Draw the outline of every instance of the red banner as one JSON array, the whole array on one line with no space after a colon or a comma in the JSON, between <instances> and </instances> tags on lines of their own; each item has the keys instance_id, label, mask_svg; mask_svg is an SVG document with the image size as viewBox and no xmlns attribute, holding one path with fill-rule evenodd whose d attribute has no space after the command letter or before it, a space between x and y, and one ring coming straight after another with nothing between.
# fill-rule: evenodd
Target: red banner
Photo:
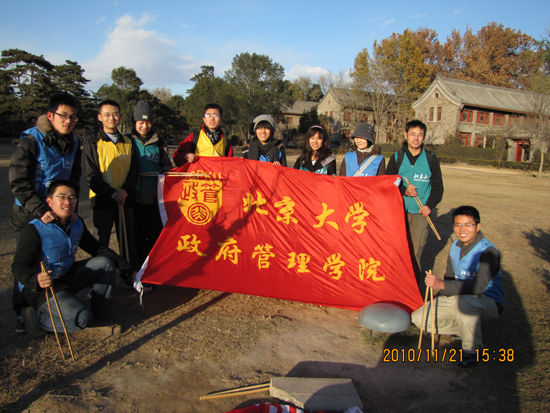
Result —
<instances>
[{"instance_id":1,"label":"red banner","mask_svg":"<svg viewBox=\"0 0 550 413\"><path fill-rule=\"evenodd\" d=\"M142 282L208 289L272 297L358 310L375 302L397 303L411 311L423 304L414 276L407 242L402 197L395 183L398 176L362 177L333 177L277 166L270 163L233 158L215 158L201 157L198 162L176 168L159 179L159 201L165 227L138 276Z\"/></svg>"}]
</instances>

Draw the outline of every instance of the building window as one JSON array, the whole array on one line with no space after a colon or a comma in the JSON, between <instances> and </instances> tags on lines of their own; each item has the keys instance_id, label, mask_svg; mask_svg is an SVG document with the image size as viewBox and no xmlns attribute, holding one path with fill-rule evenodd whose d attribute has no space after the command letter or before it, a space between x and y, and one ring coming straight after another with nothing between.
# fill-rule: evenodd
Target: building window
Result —
<instances>
[{"instance_id":1,"label":"building window","mask_svg":"<svg viewBox=\"0 0 550 413\"><path fill-rule=\"evenodd\" d=\"M434 94L435 99L438 99L439 95L437 92Z\"/></svg>"},{"instance_id":2,"label":"building window","mask_svg":"<svg viewBox=\"0 0 550 413\"><path fill-rule=\"evenodd\" d=\"M461 122L465 122L472 123L473 121L473 111L471 110L463 109L460 114L460 120Z\"/></svg>"},{"instance_id":3,"label":"building window","mask_svg":"<svg viewBox=\"0 0 550 413\"><path fill-rule=\"evenodd\" d=\"M329 116L328 116L331 121L333 118L333 111L330 111L329 114Z\"/></svg>"},{"instance_id":4,"label":"building window","mask_svg":"<svg viewBox=\"0 0 550 413\"><path fill-rule=\"evenodd\" d=\"M493 125L504 126L505 122L505 115L501 113L493 113Z\"/></svg>"},{"instance_id":5,"label":"building window","mask_svg":"<svg viewBox=\"0 0 550 413\"><path fill-rule=\"evenodd\" d=\"M345 111L343 116L343 120L346 122L350 122L351 120L351 112L347 111Z\"/></svg>"},{"instance_id":6,"label":"building window","mask_svg":"<svg viewBox=\"0 0 550 413\"><path fill-rule=\"evenodd\" d=\"M509 115L509 123L512 124L517 124L521 123L522 119L522 116L520 115Z\"/></svg>"},{"instance_id":7,"label":"building window","mask_svg":"<svg viewBox=\"0 0 550 413\"><path fill-rule=\"evenodd\" d=\"M474 146L479 148L483 148L484 146L484 136L480 134L476 133L475 135L475 139Z\"/></svg>"},{"instance_id":8,"label":"building window","mask_svg":"<svg viewBox=\"0 0 550 413\"><path fill-rule=\"evenodd\" d=\"M479 111L477 113L477 123L482 124L488 124L489 122L489 117L490 113L489 112Z\"/></svg>"},{"instance_id":9,"label":"building window","mask_svg":"<svg viewBox=\"0 0 550 413\"><path fill-rule=\"evenodd\" d=\"M437 121L441 121L442 117L442 107L437 107Z\"/></svg>"},{"instance_id":10,"label":"building window","mask_svg":"<svg viewBox=\"0 0 550 413\"><path fill-rule=\"evenodd\" d=\"M460 146L464 146L467 147L471 145L471 133L461 132L460 135Z\"/></svg>"},{"instance_id":11,"label":"building window","mask_svg":"<svg viewBox=\"0 0 550 413\"><path fill-rule=\"evenodd\" d=\"M343 131L344 137L349 139L351 134L349 129L344 129Z\"/></svg>"},{"instance_id":12,"label":"building window","mask_svg":"<svg viewBox=\"0 0 550 413\"><path fill-rule=\"evenodd\" d=\"M293 117L292 116L288 116L287 119L287 121L288 125L292 125L293 121Z\"/></svg>"},{"instance_id":13,"label":"building window","mask_svg":"<svg viewBox=\"0 0 550 413\"><path fill-rule=\"evenodd\" d=\"M429 121L433 121L434 117L434 107L430 107L429 110L428 122Z\"/></svg>"}]
</instances>

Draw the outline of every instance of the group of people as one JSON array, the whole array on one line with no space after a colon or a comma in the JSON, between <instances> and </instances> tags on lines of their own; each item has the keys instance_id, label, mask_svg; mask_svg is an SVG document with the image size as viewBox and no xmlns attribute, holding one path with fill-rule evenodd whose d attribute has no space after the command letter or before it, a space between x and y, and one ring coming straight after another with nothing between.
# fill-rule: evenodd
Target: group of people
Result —
<instances>
[{"instance_id":1,"label":"group of people","mask_svg":"<svg viewBox=\"0 0 550 413\"><path fill-rule=\"evenodd\" d=\"M133 109L134 128L128 136L122 135L118 129L121 118L120 105L115 101L107 100L100 103L97 116L100 126L97 134L82 141L73 133L81 110L78 100L69 94L56 94L51 98L45 114L38 118L36 126L23 132L18 146L12 155L9 170L10 186L15 198L11 220L16 233L16 247L12 269L14 278L13 305L17 317L16 332L63 331L59 313L53 311L53 323L48 310L54 304L47 302L43 291L55 287L57 300L68 332L77 331L91 324L108 323L117 273L128 284L132 285L132 275L140 267L163 228L158 208L156 186L158 174L172 168L165 140L152 128L153 110L147 102L139 101ZM97 239L88 231L84 222L78 215L78 203L83 166L92 208L92 219L97 235ZM115 224L120 254L115 253L109 246L113 224ZM79 248L92 255L92 259L76 262L75 257ZM87 288L90 303L78 296L78 292Z\"/></svg>"},{"instance_id":2,"label":"group of people","mask_svg":"<svg viewBox=\"0 0 550 413\"><path fill-rule=\"evenodd\" d=\"M59 330L58 319L51 323L42 291L54 285L69 331L75 331L108 317L116 275L120 274L127 283L131 283L133 272L141 266L155 242L162 228L157 202L157 175L173 167L165 140L152 129L153 114L150 104L141 100L133 110L134 129L126 137L118 131L121 114L118 102L108 100L99 104L97 117L101 126L97 134L81 143L73 133L81 109L77 100L67 93L52 96L46 114L37 119L37 125L23 132L20 143L12 156L9 172L10 183L15 199L11 222L16 231L17 246L12 267L14 278L14 309L17 314L17 332L24 332L31 324L47 331ZM419 120L411 120L405 127L403 147L390 157L387 166L375 143L375 128L366 122L359 123L351 137L354 144L353 150L346 153L338 171L335 154L330 150L327 132L321 125L313 125L307 131L304 147L294 165L295 169L336 176L369 177L386 174L402 176L400 190L403 196L411 253L418 271L422 253L428 238L428 218L443 197L443 183L439 160L433 152L424 148L427 126ZM499 251L482 235L479 213L473 206L461 206L453 212L453 227L457 240L452 244L444 277L438 277L427 272L423 280L426 285L440 291L432 307L428 304L428 311L435 311L437 333L459 335L465 354L473 357L473 351L482 346L480 319L498 317L503 308ZM234 156L231 143L222 130L223 110L217 103L205 105L201 129L188 135L174 152L173 161L176 166L195 161L202 156ZM243 156L248 159L269 162L285 168L287 163L284 145L275 138L276 121L270 114L261 114L253 120L254 136ZM99 237L95 240L77 213L82 161L90 194L93 224ZM116 229L120 255L108 248L113 224ZM79 247L95 257L83 262L75 262L75 254ZM76 292L90 286L91 305L77 297ZM420 328L422 307L412 314L412 321Z\"/></svg>"}]
</instances>

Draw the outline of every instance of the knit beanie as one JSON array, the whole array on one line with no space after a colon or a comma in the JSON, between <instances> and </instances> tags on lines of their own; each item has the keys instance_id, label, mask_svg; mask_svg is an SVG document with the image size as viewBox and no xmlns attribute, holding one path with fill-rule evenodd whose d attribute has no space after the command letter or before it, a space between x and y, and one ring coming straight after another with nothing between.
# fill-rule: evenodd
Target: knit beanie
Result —
<instances>
[{"instance_id":1,"label":"knit beanie","mask_svg":"<svg viewBox=\"0 0 550 413\"><path fill-rule=\"evenodd\" d=\"M268 122L271 127L273 133L276 129L276 121L271 115L263 114L258 116L253 120L254 126L254 130L256 130L258 126L261 122Z\"/></svg>"},{"instance_id":2,"label":"knit beanie","mask_svg":"<svg viewBox=\"0 0 550 413\"><path fill-rule=\"evenodd\" d=\"M374 127L369 124L370 123L364 122L362 122L358 124L357 125L354 132L351 137L354 138L356 137L363 138L370 141L372 143L374 143Z\"/></svg>"},{"instance_id":3,"label":"knit beanie","mask_svg":"<svg viewBox=\"0 0 550 413\"><path fill-rule=\"evenodd\" d=\"M142 101L138 101L133 110L133 117L134 121L153 121L153 112L151 107L148 102Z\"/></svg>"}]
</instances>

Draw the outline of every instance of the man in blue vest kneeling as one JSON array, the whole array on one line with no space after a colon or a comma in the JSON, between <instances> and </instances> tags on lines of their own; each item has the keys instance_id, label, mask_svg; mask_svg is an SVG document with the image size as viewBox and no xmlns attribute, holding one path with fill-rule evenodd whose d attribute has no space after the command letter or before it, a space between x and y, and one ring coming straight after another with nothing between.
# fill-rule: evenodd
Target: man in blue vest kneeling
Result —
<instances>
[{"instance_id":1,"label":"man in blue vest kneeling","mask_svg":"<svg viewBox=\"0 0 550 413\"><path fill-rule=\"evenodd\" d=\"M54 180L47 189L46 201L56 218L48 224L39 219L34 219L23 228L19 238L11 270L27 306L24 311L25 321L29 330L38 327L42 330L64 332L51 295L49 295L54 321L53 327L43 291L53 285L68 332L74 332L85 328L93 321L106 322L110 316L113 290L118 266L120 270L128 269L129 265L124 259L108 248L100 249L99 242L88 232L82 219L75 214L77 199L73 185L68 180ZM91 301L90 306L75 294L86 287L91 288ZM88 260L75 262L75 256L79 247L95 257ZM43 262L46 271L40 269Z\"/></svg>"},{"instance_id":2,"label":"man in blue vest kneeling","mask_svg":"<svg viewBox=\"0 0 550 413\"><path fill-rule=\"evenodd\" d=\"M462 353L461 366L468 367L479 361L482 348L482 336L481 321L497 320L503 308L503 293L500 263L500 253L491 242L486 239L481 231L480 215L477 209L471 206L461 206L453 211L453 229L456 239L450 248L445 275L443 281L426 271L425 284L439 292L434 304L436 324L435 329L437 334L450 334L459 336L462 341ZM423 305L410 315L413 322L419 329L422 325ZM427 302L426 331L431 331L431 316L432 306Z\"/></svg>"}]
</instances>

